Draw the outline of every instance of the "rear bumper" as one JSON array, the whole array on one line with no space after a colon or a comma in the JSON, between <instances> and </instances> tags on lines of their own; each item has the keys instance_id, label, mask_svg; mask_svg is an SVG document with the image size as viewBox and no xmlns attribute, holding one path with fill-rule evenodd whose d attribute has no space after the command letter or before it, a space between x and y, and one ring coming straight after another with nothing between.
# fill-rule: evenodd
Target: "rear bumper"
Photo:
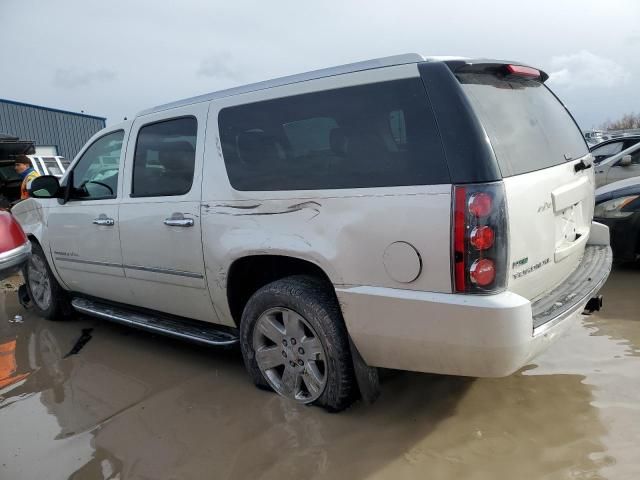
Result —
<instances>
[{"instance_id":1,"label":"rear bumper","mask_svg":"<svg viewBox=\"0 0 640 480\"><path fill-rule=\"evenodd\" d=\"M3 253L0 253L0 279L3 279L19 271L27 261L31 253L31 242L27 242L21 246Z\"/></svg>"},{"instance_id":2,"label":"rear bumper","mask_svg":"<svg viewBox=\"0 0 640 480\"><path fill-rule=\"evenodd\" d=\"M446 294L363 286L336 290L349 333L365 361L372 366L424 372L480 377L501 377L513 373L546 348L577 319L581 317L585 305L607 279L611 266L611 249L607 246L587 246L581 264L563 286L533 304L522 296L509 292L486 296ZM572 292L567 291L566 285L571 285ZM546 321L539 324L543 315ZM599 265L593 269L594 261Z\"/></svg>"}]
</instances>

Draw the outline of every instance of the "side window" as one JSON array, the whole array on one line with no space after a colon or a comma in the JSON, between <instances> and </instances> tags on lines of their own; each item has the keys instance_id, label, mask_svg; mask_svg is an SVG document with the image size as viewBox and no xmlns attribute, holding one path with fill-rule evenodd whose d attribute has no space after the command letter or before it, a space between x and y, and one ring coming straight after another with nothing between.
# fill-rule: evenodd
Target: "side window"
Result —
<instances>
[{"instance_id":1,"label":"side window","mask_svg":"<svg viewBox=\"0 0 640 480\"><path fill-rule=\"evenodd\" d=\"M326 117L317 117L313 118L295 121L283 125L285 135L291 147L291 153L296 156L309 155L316 153L329 152L331 148L330 141L331 130L338 127L334 119Z\"/></svg>"},{"instance_id":2,"label":"side window","mask_svg":"<svg viewBox=\"0 0 640 480\"><path fill-rule=\"evenodd\" d=\"M450 181L441 143L423 84L419 78L404 79L316 92L224 108L220 111L218 119L224 161L231 185L238 191L308 190L442 184Z\"/></svg>"},{"instance_id":3,"label":"side window","mask_svg":"<svg viewBox=\"0 0 640 480\"><path fill-rule=\"evenodd\" d=\"M184 195L190 191L193 181L195 162L195 153L197 130L197 120L191 116L150 124L142 127L139 131L137 139L133 165L133 183L131 197L166 196Z\"/></svg>"},{"instance_id":4,"label":"side window","mask_svg":"<svg viewBox=\"0 0 640 480\"><path fill-rule=\"evenodd\" d=\"M124 135L124 131L120 130L106 135L97 140L86 150L73 169L73 183L70 198L80 200L108 199L117 197L118 172Z\"/></svg>"},{"instance_id":5,"label":"side window","mask_svg":"<svg viewBox=\"0 0 640 480\"><path fill-rule=\"evenodd\" d=\"M636 165L640 164L640 149L637 149L635 152L631 153L632 159L632 164Z\"/></svg>"}]
</instances>

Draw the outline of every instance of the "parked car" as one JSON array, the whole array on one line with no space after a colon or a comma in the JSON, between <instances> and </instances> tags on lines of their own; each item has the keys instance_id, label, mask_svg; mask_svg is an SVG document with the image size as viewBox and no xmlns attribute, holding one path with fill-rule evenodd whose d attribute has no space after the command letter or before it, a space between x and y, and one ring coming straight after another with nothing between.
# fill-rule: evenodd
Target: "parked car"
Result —
<instances>
[{"instance_id":1,"label":"parked car","mask_svg":"<svg viewBox=\"0 0 640 480\"><path fill-rule=\"evenodd\" d=\"M635 144L603 160L599 163L594 165L596 178L596 186L600 187L604 185L636 176L640 176L640 142Z\"/></svg>"},{"instance_id":2,"label":"parked car","mask_svg":"<svg viewBox=\"0 0 640 480\"><path fill-rule=\"evenodd\" d=\"M41 175L52 175L61 178L71 163L62 156L53 156L29 155L34 169Z\"/></svg>"},{"instance_id":3,"label":"parked car","mask_svg":"<svg viewBox=\"0 0 640 480\"><path fill-rule=\"evenodd\" d=\"M32 141L21 140L17 137L4 134L0 134L0 209L9 209L12 203L20 198L20 191L21 177L15 172L14 165L15 156L23 154L30 154L35 151L35 147Z\"/></svg>"},{"instance_id":4,"label":"parked car","mask_svg":"<svg viewBox=\"0 0 640 480\"><path fill-rule=\"evenodd\" d=\"M15 206L15 214L32 240L34 252L25 274L38 313L54 320L69 308L102 318L208 344L240 344L247 370L255 383L301 403L316 403L334 411L347 407L365 389L376 386L376 367L471 376L506 376L522 367L587 310L599 309L598 291L609 275L611 259L607 227L593 222L594 176L589 152L574 119L545 85L548 74L530 67L501 61L427 58L412 54L346 65L227 90L148 109L129 121L103 129L81 151L61 181L47 175L33 181L30 199ZM117 169L106 175L103 158L116 158Z\"/></svg>"},{"instance_id":5,"label":"parked car","mask_svg":"<svg viewBox=\"0 0 640 480\"><path fill-rule=\"evenodd\" d=\"M615 138L601 142L596 145L590 147L590 151L594 157L594 163L599 164L604 160L627 149L640 141L640 135L629 135L618 138Z\"/></svg>"},{"instance_id":6,"label":"parked car","mask_svg":"<svg viewBox=\"0 0 640 480\"><path fill-rule=\"evenodd\" d=\"M592 131L584 132L584 137L586 141L589 145L594 145L599 143L609 138L603 131L597 130Z\"/></svg>"},{"instance_id":7,"label":"parked car","mask_svg":"<svg viewBox=\"0 0 640 480\"><path fill-rule=\"evenodd\" d=\"M0 280L19 272L26 262L30 254L31 248L31 244L28 240L20 225L9 212L4 211L0 211Z\"/></svg>"},{"instance_id":8,"label":"parked car","mask_svg":"<svg viewBox=\"0 0 640 480\"><path fill-rule=\"evenodd\" d=\"M15 163L13 159L7 159L5 160L0 160L0 208L7 208L14 202L20 199L20 186L23 180L18 173L16 173L14 167ZM33 155L28 155L31 161L32 167L41 175L52 175L61 178L68 167L70 162L62 157L57 156L53 157Z\"/></svg>"},{"instance_id":9,"label":"parked car","mask_svg":"<svg viewBox=\"0 0 640 480\"><path fill-rule=\"evenodd\" d=\"M639 176L606 185L596 190L596 205L594 215L597 221L608 226L610 230L614 260L621 262L632 262L640 259L640 176Z\"/></svg>"},{"instance_id":10,"label":"parked car","mask_svg":"<svg viewBox=\"0 0 640 480\"><path fill-rule=\"evenodd\" d=\"M13 160L0 160L0 209L9 209L12 203L20 198L20 188L22 180L18 173L16 173L14 166L15 164Z\"/></svg>"}]
</instances>

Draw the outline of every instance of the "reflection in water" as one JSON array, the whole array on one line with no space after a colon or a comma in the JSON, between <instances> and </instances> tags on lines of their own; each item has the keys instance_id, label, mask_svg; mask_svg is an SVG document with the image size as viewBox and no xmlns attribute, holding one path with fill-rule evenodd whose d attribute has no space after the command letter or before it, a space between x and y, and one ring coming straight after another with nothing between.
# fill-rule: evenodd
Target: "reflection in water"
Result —
<instances>
[{"instance_id":1,"label":"reflection in water","mask_svg":"<svg viewBox=\"0 0 640 480\"><path fill-rule=\"evenodd\" d=\"M16 371L28 375L22 383L15 383L0 391L0 478L151 478L155 479L248 478L509 478L634 478L634 454L640 433L637 408L640 392L637 378L640 340L639 323L622 320L605 296L606 310L576 327L533 365L506 379L473 379L391 372L386 376L381 399L371 407L359 404L336 416L319 409L294 405L270 393L257 390L249 383L238 353L196 347L88 319L59 323L46 322L25 314L25 322L15 327L0 318L0 334L15 333ZM78 354L65 358L84 328L94 328L93 338Z\"/></svg>"}]
</instances>

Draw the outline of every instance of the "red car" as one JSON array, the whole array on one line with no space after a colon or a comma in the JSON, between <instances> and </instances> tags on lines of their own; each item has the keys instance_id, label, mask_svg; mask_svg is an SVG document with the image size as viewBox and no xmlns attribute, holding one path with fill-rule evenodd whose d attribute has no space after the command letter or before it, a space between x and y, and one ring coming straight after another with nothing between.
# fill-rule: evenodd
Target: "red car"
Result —
<instances>
[{"instance_id":1,"label":"red car","mask_svg":"<svg viewBox=\"0 0 640 480\"><path fill-rule=\"evenodd\" d=\"M5 278L14 273L20 270L28 259L31 252L31 245L25 234L19 224L8 211L0 211L0 279Z\"/></svg>"}]
</instances>

